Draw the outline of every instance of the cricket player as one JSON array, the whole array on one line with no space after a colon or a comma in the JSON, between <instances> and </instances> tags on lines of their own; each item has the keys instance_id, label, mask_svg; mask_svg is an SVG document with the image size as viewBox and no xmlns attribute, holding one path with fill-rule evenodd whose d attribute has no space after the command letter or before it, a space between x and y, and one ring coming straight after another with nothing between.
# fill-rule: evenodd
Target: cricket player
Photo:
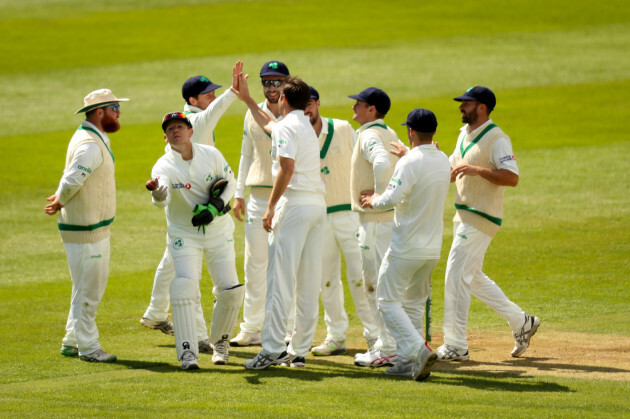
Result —
<instances>
[{"instance_id":1,"label":"cricket player","mask_svg":"<svg viewBox=\"0 0 630 419\"><path fill-rule=\"evenodd\" d=\"M355 365L370 367L392 366L397 361L396 343L388 331L377 307L376 292L379 268L391 240L394 215L393 209L384 210L362 207L360 199L362 193L367 191L382 194L386 189L398 159L391 151L399 150L392 143L404 147L393 130L386 125L383 119L392 105L389 96L381 89L370 87L358 94L349 96L356 101L353 107L353 119L361 125L358 131L358 138L353 151L351 163L351 188L352 210L359 211L360 227L358 233L358 238L362 256L363 276L370 305L379 326L379 340L368 340L368 352L355 354Z\"/></svg>"},{"instance_id":2,"label":"cricket player","mask_svg":"<svg viewBox=\"0 0 630 419\"><path fill-rule=\"evenodd\" d=\"M238 61L233 68L232 78L233 76L232 88L227 90L217 98L214 91L222 86L214 83L204 76L192 77L185 81L182 87L182 96L186 102L184 112L194 128L190 142L215 146L214 130L220 118L237 97L234 91L237 87L236 75L242 72L242 62ZM168 318L169 302L169 286L175 275L169 244L170 240L167 234L167 245L162 259L156 270L150 303L140 321L146 327L159 330L166 334L173 335L173 327ZM208 339L208 332L201 304L196 309L196 323L199 351L205 353L212 353L212 347ZM165 152L169 152L168 144Z\"/></svg>"},{"instance_id":3,"label":"cricket player","mask_svg":"<svg viewBox=\"0 0 630 419\"><path fill-rule=\"evenodd\" d=\"M105 351L100 346L98 329L95 321L97 310L107 285L110 254L110 226L114 220L116 208L116 190L114 174L114 159L108 134L119 131L120 102L130 100L125 98L118 98L108 89L99 89L88 94L84 99L84 106L75 113L86 113L84 121L72 137L68 146L64 171L56 193L46 199L50 202L45 208L45 212L51 216L59 212L58 226L66 251L72 283L71 305L66 325L66 333L62 341L61 354L70 357L80 356L81 360L92 362L113 362L117 360L116 356Z\"/></svg>"},{"instance_id":4,"label":"cricket player","mask_svg":"<svg viewBox=\"0 0 630 419\"><path fill-rule=\"evenodd\" d=\"M325 189L321 179L318 140L304 110L310 97L310 88L299 78L289 77L285 82L280 100L283 120L274 124L267 114L260 109L250 97L247 103L258 123L271 133L274 184L263 220L263 227L270 233L265 314L262 335L262 350L252 359L245 362L246 369L263 369L276 364L283 363L292 367L305 367L305 358L311 347L317 325L319 305L318 301L322 264L322 245L326 208L324 197ZM288 348L284 342L293 301L296 307L294 332Z\"/></svg>"},{"instance_id":5,"label":"cricket player","mask_svg":"<svg viewBox=\"0 0 630 419\"><path fill-rule=\"evenodd\" d=\"M257 123L249 109L244 117L243 135L237 182L237 187L234 202L234 215L241 222L245 217L245 248L244 255L245 297L243 307L243 321L240 325L240 332L230 342L231 346L261 345L261 332L264 319L267 284L268 234L263 227L262 219L273 187L271 148L271 137ZM282 119L279 100L284 82L289 75L289 70L285 64L279 61L273 60L263 64L260 73L261 83L265 100L257 106L267 114L272 121L277 122ZM249 187L249 195L245 204L246 187Z\"/></svg>"},{"instance_id":6,"label":"cricket player","mask_svg":"<svg viewBox=\"0 0 630 419\"><path fill-rule=\"evenodd\" d=\"M317 356L337 355L346 353L346 335L349 325L348 319L344 306L343 285L341 281L341 251L344 256L349 287L357 314L364 327L363 336L368 340L376 340L378 336L378 325L370 307L363 281L362 272L361 252L355 235L360 226L358 213L351 210L350 182L351 157L356 137L356 133L347 121L321 117L319 111L320 103L319 92L311 86L309 99L305 111L319 139L321 174L326 190L325 196L327 211L324 237L321 291L321 298L325 313L324 318L327 328L327 334L324 342L310 351Z\"/></svg>"},{"instance_id":7,"label":"cricket player","mask_svg":"<svg viewBox=\"0 0 630 419\"><path fill-rule=\"evenodd\" d=\"M229 356L228 345L241 304L244 290L237 278L233 237L234 223L230 216L224 216L226 207L233 195L236 187L233 172L223 156L215 147L190 142L194 130L190 121L181 111L166 114L161 125L171 149L157 161L152 170L152 177L158 181L158 188L152 192L153 204L166 210L168 236L175 274L169 288L172 307L177 358L184 370L199 369L198 360L197 330L195 322L195 313L200 300L199 282L201 274L202 259L205 254L208 271L212 278L215 302L209 339L214 348L212 359L215 364L227 364ZM222 190L214 190L217 179L227 181Z\"/></svg>"},{"instance_id":8,"label":"cricket player","mask_svg":"<svg viewBox=\"0 0 630 419\"><path fill-rule=\"evenodd\" d=\"M432 364L437 360L437 355L431 351L423 338L423 321L425 304L430 295L431 275L439 260L442 242L444 208L450 184L450 165L447 156L436 148L432 141L437 128L437 120L433 112L426 109L414 109L408 116L406 122L411 150L398 162L386 191L381 195L376 193L362 195L362 206L384 209L395 207L395 214L392 240L380 268L377 290L378 306L387 327L397 344L398 359L394 365L386 370L385 374L411 377L420 382L429 377Z\"/></svg>"},{"instance_id":9,"label":"cricket player","mask_svg":"<svg viewBox=\"0 0 630 419\"><path fill-rule=\"evenodd\" d=\"M527 314L517 305L508 299L498 285L484 274L482 270L484 257L492 239L502 225L503 209L503 198L505 186L515 187L518 183L519 174L510 139L489 117L496 105L496 97L488 87L475 86L453 100L461 102L459 108L462 120L466 125L462 128L453 153L450 157L451 171L451 182L455 182L456 187L453 241L448 258L445 275L444 336L444 344L436 350L440 361L469 360L469 354L466 333L471 294L476 296L507 320L513 332L515 345L511 353L512 357L518 357L529 347L530 338L536 333L541 319Z\"/></svg>"}]
</instances>

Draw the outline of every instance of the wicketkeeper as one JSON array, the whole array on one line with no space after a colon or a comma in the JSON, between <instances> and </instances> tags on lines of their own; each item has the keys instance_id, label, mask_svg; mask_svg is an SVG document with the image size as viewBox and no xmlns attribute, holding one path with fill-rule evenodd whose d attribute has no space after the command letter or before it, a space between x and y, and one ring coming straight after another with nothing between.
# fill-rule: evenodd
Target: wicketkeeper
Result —
<instances>
[{"instance_id":1,"label":"wicketkeeper","mask_svg":"<svg viewBox=\"0 0 630 419\"><path fill-rule=\"evenodd\" d=\"M203 253L214 285L213 291L215 302L210 333L210 338L214 351L212 359L215 364L228 364L228 345L243 298L244 288L239 284L235 266L235 256L233 238L234 224L230 216L223 216L229 209L228 203L233 196L236 186L232 170L219 150L214 147L191 143L192 125L183 113L175 112L165 115L162 126L171 149L157 161L152 171L152 177L158 181L158 188L152 191L153 204L166 209L169 243L175 269L175 277L170 286L170 299L172 308L177 355L183 369L198 369L199 350L195 325L195 311L201 299L199 285Z\"/></svg>"}]
</instances>

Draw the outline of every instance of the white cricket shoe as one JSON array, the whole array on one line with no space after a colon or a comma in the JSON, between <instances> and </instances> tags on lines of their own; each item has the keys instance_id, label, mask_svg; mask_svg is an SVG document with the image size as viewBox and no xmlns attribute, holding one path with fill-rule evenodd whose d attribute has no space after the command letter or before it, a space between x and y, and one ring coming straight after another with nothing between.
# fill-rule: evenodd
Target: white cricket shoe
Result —
<instances>
[{"instance_id":1,"label":"white cricket shoe","mask_svg":"<svg viewBox=\"0 0 630 419\"><path fill-rule=\"evenodd\" d=\"M531 337L535 334L537 330L540 325L541 321L538 317L531 316L529 315L525 315L525 321L522 327L518 330L514 330L513 333L515 341L515 345L511 353L511 357L518 357L525 352L529 345Z\"/></svg>"},{"instance_id":2,"label":"white cricket shoe","mask_svg":"<svg viewBox=\"0 0 630 419\"><path fill-rule=\"evenodd\" d=\"M197 357L190 351L185 351L182 356L181 364L181 368L184 370L195 370L199 369L199 366Z\"/></svg>"},{"instance_id":3,"label":"white cricket shoe","mask_svg":"<svg viewBox=\"0 0 630 419\"><path fill-rule=\"evenodd\" d=\"M272 365L281 365L284 363L290 362L290 357L286 351L282 352L278 357L272 357L268 352L263 349L253 358L245 361L244 365L246 369L254 370L258 370L265 369Z\"/></svg>"},{"instance_id":4,"label":"white cricket shoe","mask_svg":"<svg viewBox=\"0 0 630 419\"><path fill-rule=\"evenodd\" d=\"M444 344L438 348L436 352L438 361L466 361L470 359L468 350L459 350L447 344Z\"/></svg>"},{"instance_id":5,"label":"white cricket shoe","mask_svg":"<svg viewBox=\"0 0 630 419\"><path fill-rule=\"evenodd\" d=\"M216 365L227 365L229 358L229 347L227 339L222 339L213 345L214 352L212 358L213 363Z\"/></svg>"},{"instance_id":6,"label":"white cricket shoe","mask_svg":"<svg viewBox=\"0 0 630 419\"><path fill-rule=\"evenodd\" d=\"M168 318L163 321L158 321L143 317L140 321L141 324L148 328L153 329L160 330L163 334L174 335L174 331L172 322L170 322Z\"/></svg>"},{"instance_id":7,"label":"white cricket shoe","mask_svg":"<svg viewBox=\"0 0 630 419\"><path fill-rule=\"evenodd\" d=\"M419 349L417 357L413 365L412 371L412 375L415 381L423 381L427 379L430 375L430 371L432 366L434 365L438 358L437 354L431 350L426 343Z\"/></svg>"},{"instance_id":8,"label":"white cricket shoe","mask_svg":"<svg viewBox=\"0 0 630 419\"><path fill-rule=\"evenodd\" d=\"M116 356L108 353L100 348L95 351L89 354L80 356L80 359L87 362L97 362L112 363L118 360Z\"/></svg>"},{"instance_id":9,"label":"white cricket shoe","mask_svg":"<svg viewBox=\"0 0 630 419\"><path fill-rule=\"evenodd\" d=\"M373 367L394 366L394 365L398 359L398 355L396 354L387 355L376 349L374 349L362 354L360 353L355 355L354 363L358 366L367 367Z\"/></svg>"},{"instance_id":10,"label":"white cricket shoe","mask_svg":"<svg viewBox=\"0 0 630 419\"><path fill-rule=\"evenodd\" d=\"M402 361L400 358L394 365L394 366L386 369L384 374L398 376L402 376L412 378L412 370L415 360L406 361Z\"/></svg>"},{"instance_id":11,"label":"white cricket shoe","mask_svg":"<svg viewBox=\"0 0 630 419\"><path fill-rule=\"evenodd\" d=\"M198 341L198 349L199 353L203 353L212 354L213 352L213 347L208 338L205 339L200 341Z\"/></svg>"},{"instance_id":12,"label":"white cricket shoe","mask_svg":"<svg viewBox=\"0 0 630 419\"><path fill-rule=\"evenodd\" d=\"M245 332L241 331L237 336L230 340L230 346L237 347L257 345L261 345L261 332Z\"/></svg>"},{"instance_id":13,"label":"white cricket shoe","mask_svg":"<svg viewBox=\"0 0 630 419\"><path fill-rule=\"evenodd\" d=\"M346 348L345 341L336 341L332 339L327 337L324 342L320 345L312 348L311 352L316 356L328 356L346 354L347 352Z\"/></svg>"}]
</instances>

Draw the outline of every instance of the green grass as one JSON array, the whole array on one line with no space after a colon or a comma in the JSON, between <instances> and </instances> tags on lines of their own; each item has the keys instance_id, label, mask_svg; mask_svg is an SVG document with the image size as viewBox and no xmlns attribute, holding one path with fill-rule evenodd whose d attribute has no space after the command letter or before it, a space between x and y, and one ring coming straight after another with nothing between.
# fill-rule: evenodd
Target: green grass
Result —
<instances>
[{"instance_id":1,"label":"green grass","mask_svg":"<svg viewBox=\"0 0 630 419\"><path fill-rule=\"evenodd\" d=\"M135 1L25 0L18 3L0 0L0 50L1 158L0 235L0 416L263 416L480 416L547 417L628 415L629 382L521 375L512 372L438 371L423 385L386 377L381 372L355 368L347 356L332 360L309 357L305 372L278 368L253 374L241 366L255 349L234 349L228 367L214 367L204 355L199 373L179 372L172 338L142 328L137 321L148 304L154 270L163 252L165 228L163 212L153 207L143 186L164 145L159 123L164 112L182 109L181 83L191 75L204 74L226 87L234 61L243 58L255 98L263 100L256 77L263 61L280 59L322 93L322 115L350 119L352 101L347 96L373 85L388 91L394 104L386 120L405 140L400 124L413 107L432 108L439 120L437 139L447 155L452 151L461 123L454 98L473 84L486 84L496 91L499 102L492 118L511 136L521 175L518 188L506 190L504 226L487 251L484 270L522 308L544 319L540 333L585 332L603 340L612 335L630 337L630 290L626 285L629 271L630 182L628 171L627 99L630 89L630 2L617 0L603 4L566 0L517 3L434 2L230 1ZM109 286L99 309L98 323L103 347L119 355L114 365L92 365L57 355L69 304L70 281L64 251L53 219L42 212L46 197L54 193L61 174L68 140L82 117L73 114L89 91L106 86L132 101L123 104L122 131L111 136L117 164L118 210L113 229ZM244 104L234 103L216 130L218 145L235 170L238 166ZM443 253L433 279L433 328L438 335L442 324L444 267L450 244L453 188L446 208ZM468 330L509 333L503 319L474 299ZM351 353L362 348L359 323L349 303ZM243 227L238 221L235 236L238 273L242 280ZM211 281L205 273L201 284L205 307L212 307ZM316 340L325 337L321 319Z\"/></svg>"}]
</instances>

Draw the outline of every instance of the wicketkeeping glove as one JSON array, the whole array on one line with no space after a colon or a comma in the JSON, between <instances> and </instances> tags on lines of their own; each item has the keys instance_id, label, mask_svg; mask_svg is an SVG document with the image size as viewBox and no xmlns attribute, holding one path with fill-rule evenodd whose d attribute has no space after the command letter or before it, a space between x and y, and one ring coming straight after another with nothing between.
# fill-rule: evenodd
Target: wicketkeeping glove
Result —
<instances>
[{"instance_id":1,"label":"wicketkeeping glove","mask_svg":"<svg viewBox=\"0 0 630 419\"><path fill-rule=\"evenodd\" d=\"M205 235L205 226L209 224L218 216L224 215L226 213L231 209L229 205L225 205L224 201L219 197L228 183L225 179L217 178L210 184L210 195L208 203L204 205L200 204L196 205L193 210L194 214L191 221L193 225L198 227L199 229L203 229Z\"/></svg>"},{"instance_id":2,"label":"wicketkeeping glove","mask_svg":"<svg viewBox=\"0 0 630 419\"><path fill-rule=\"evenodd\" d=\"M210 195L209 199L208 204L212 204L219 212L219 216L226 214L231 208L228 203L227 206L220 197L228 183L228 181L222 178L216 178L210 185Z\"/></svg>"},{"instance_id":3,"label":"wicketkeeping glove","mask_svg":"<svg viewBox=\"0 0 630 419\"><path fill-rule=\"evenodd\" d=\"M211 204L206 205L198 204L193 208L194 215L191 220L193 225L198 227L200 226L204 226L211 223L219 214L219 212L216 207Z\"/></svg>"},{"instance_id":4,"label":"wicketkeeping glove","mask_svg":"<svg viewBox=\"0 0 630 419\"><path fill-rule=\"evenodd\" d=\"M168 187L165 185L163 185L152 191L151 192L152 196L155 201L164 201L167 197L167 193Z\"/></svg>"}]
</instances>

